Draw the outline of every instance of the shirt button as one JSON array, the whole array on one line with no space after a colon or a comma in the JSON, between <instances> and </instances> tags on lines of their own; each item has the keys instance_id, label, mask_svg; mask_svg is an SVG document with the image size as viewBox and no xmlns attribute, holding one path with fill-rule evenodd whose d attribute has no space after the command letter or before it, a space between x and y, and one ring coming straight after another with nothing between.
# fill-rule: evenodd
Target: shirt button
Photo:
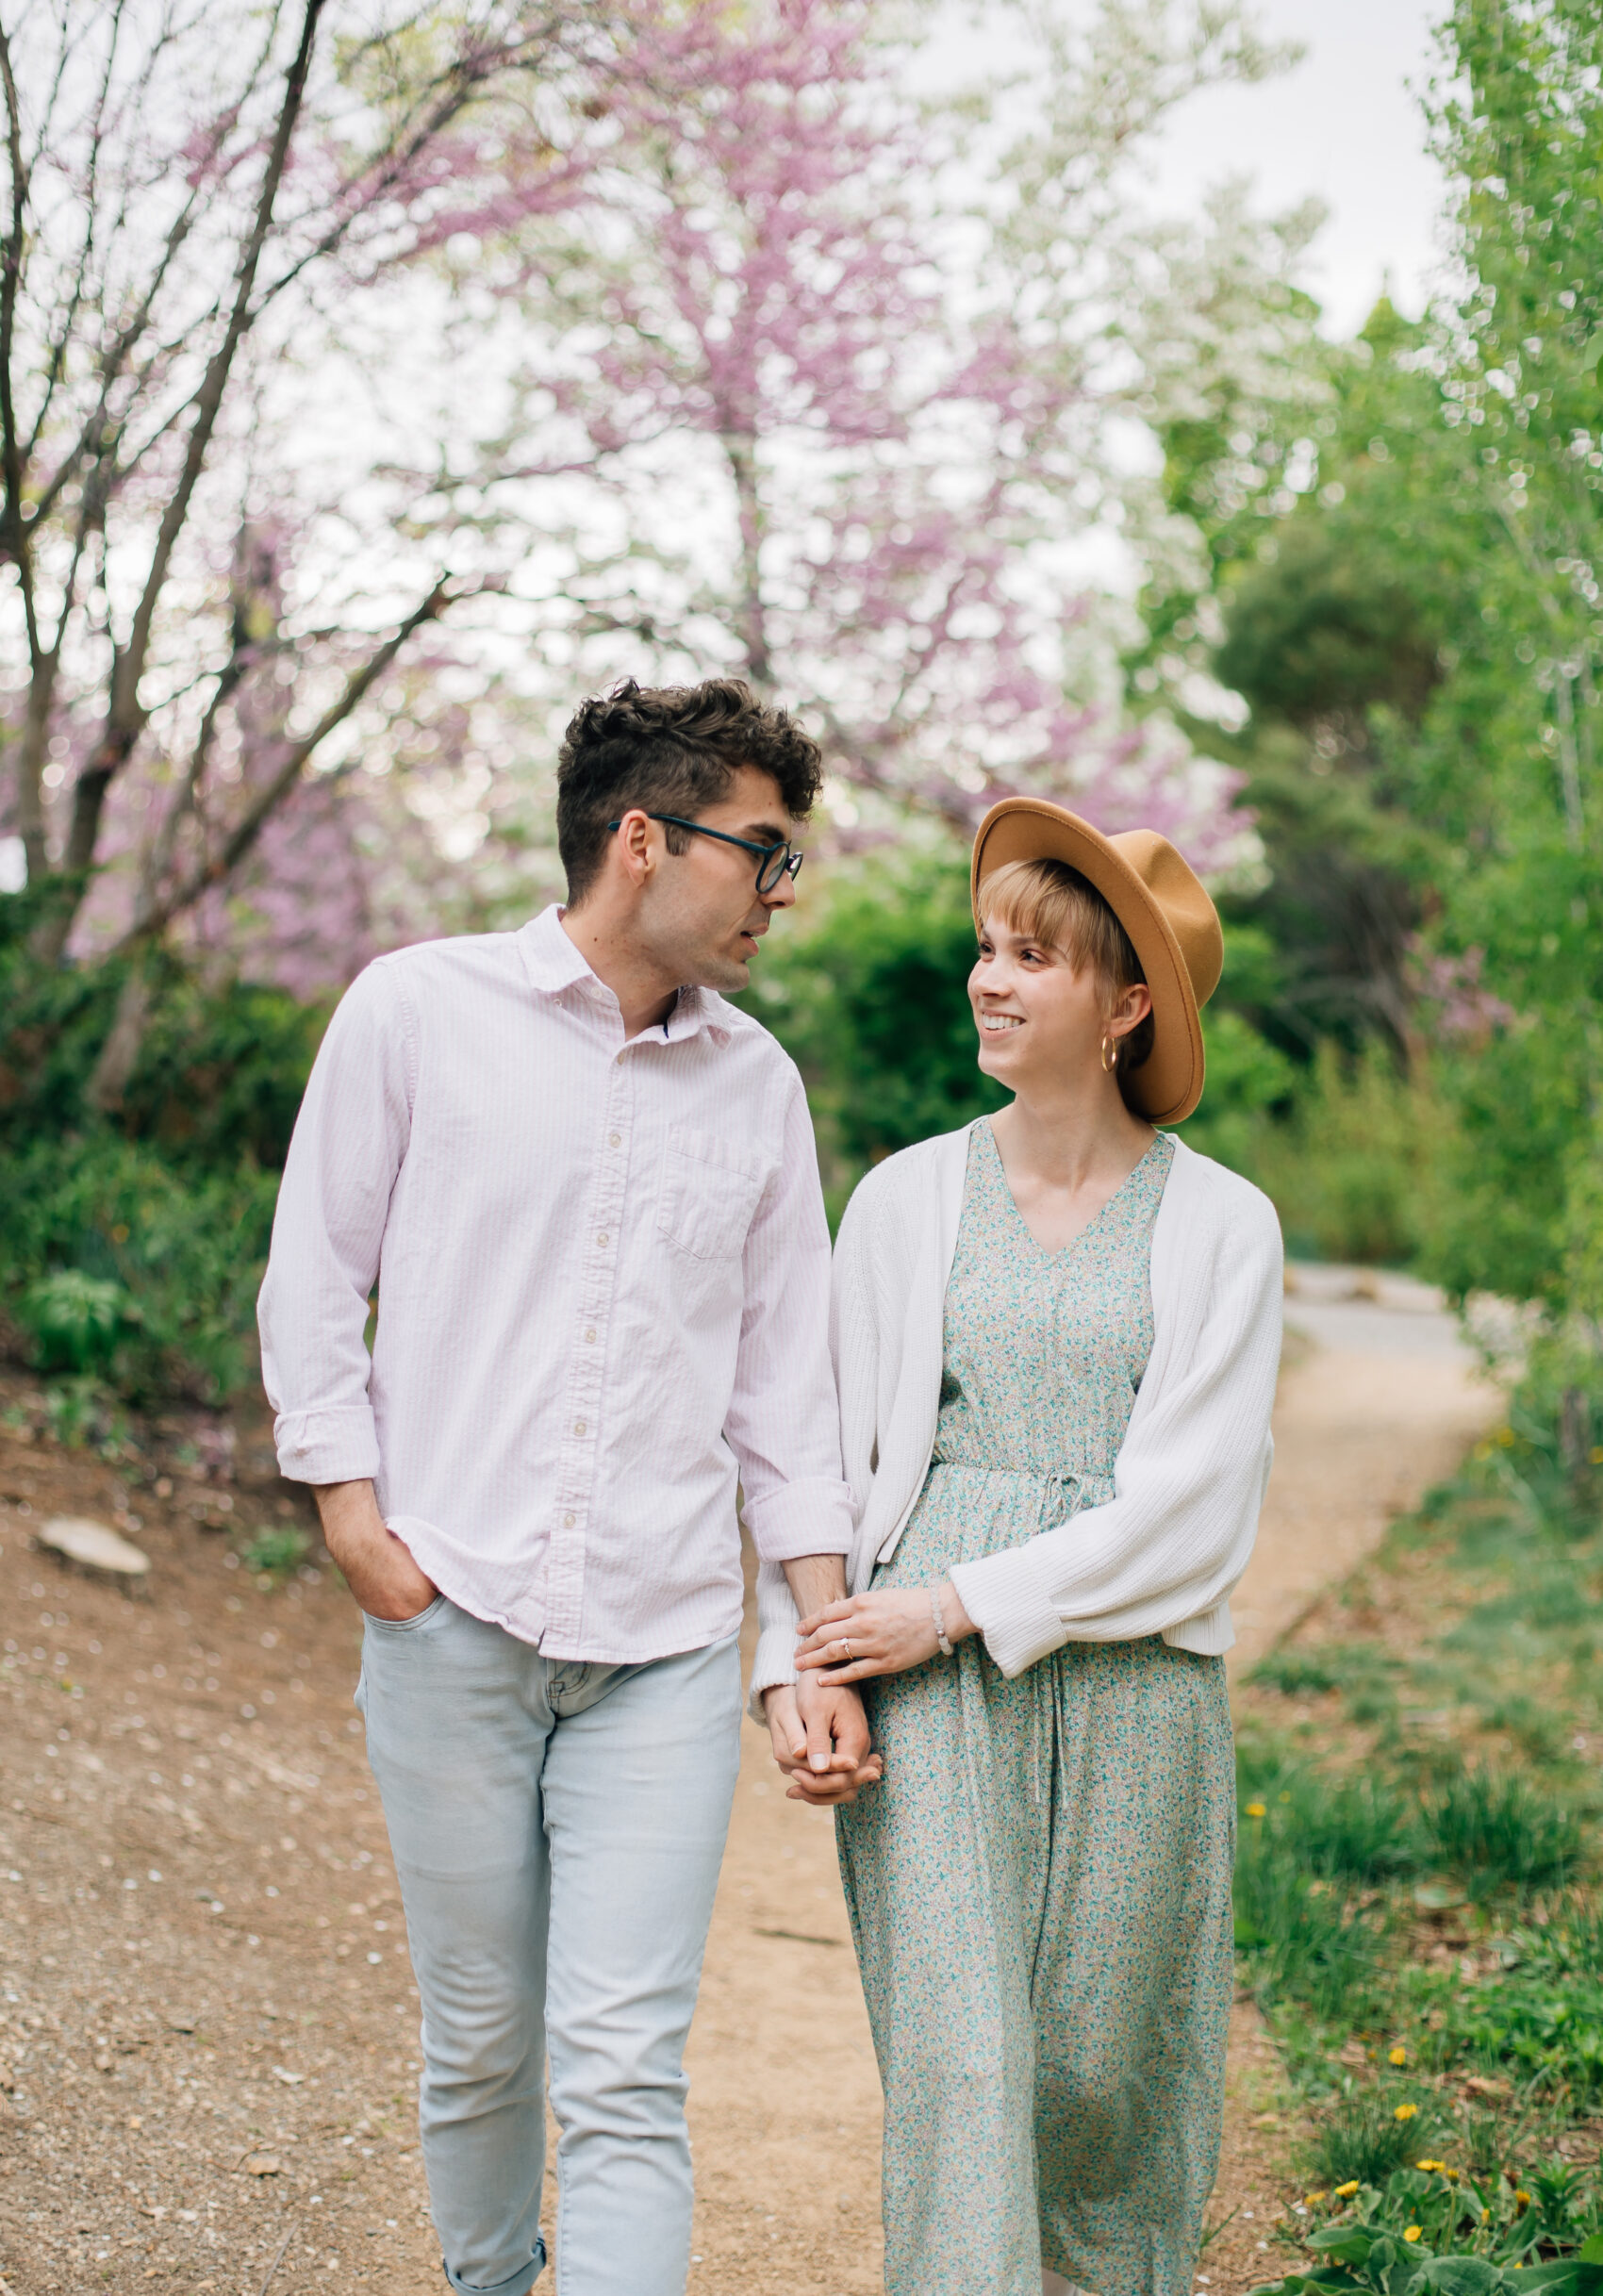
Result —
<instances>
[{"instance_id":1,"label":"shirt button","mask_svg":"<svg viewBox=\"0 0 1603 2296\"><path fill-rule=\"evenodd\" d=\"M580 1419L574 1422L574 1430L575 1434L582 1437L587 1433L587 1421Z\"/></svg>"},{"instance_id":2,"label":"shirt button","mask_svg":"<svg viewBox=\"0 0 1603 2296\"><path fill-rule=\"evenodd\" d=\"M598 1336L594 1327L586 1330L584 1336L586 1342L593 1344Z\"/></svg>"},{"instance_id":3,"label":"shirt button","mask_svg":"<svg viewBox=\"0 0 1603 2296\"><path fill-rule=\"evenodd\" d=\"M599 1247L603 1247L607 1246L609 1240L608 1235L604 1231L598 1234L597 1241Z\"/></svg>"},{"instance_id":4,"label":"shirt button","mask_svg":"<svg viewBox=\"0 0 1603 2296\"><path fill-rule=\"evenodd\" d=\"M609 1145L615 1148L621 1145L621 1137L619 1132L614 1131L609 1134Z\"/></svg>"},{"instance_id":5,"label":"shirt button","mask_svg":"<svg viewBox=\"0 0 1603 2296\"><path fill-rule=\"evenodd\" d=\"M565 1528L573 1528L576 1521L575 1515L570 1511L564 1515L563 1522Z\"/></svg>"}]
</instances>

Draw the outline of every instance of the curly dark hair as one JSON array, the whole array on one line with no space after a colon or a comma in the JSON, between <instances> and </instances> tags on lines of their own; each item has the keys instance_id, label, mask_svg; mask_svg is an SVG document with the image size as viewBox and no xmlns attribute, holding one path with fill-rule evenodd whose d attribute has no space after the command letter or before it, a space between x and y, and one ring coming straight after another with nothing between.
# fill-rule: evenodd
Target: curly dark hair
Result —
<instances>
[{"instance_id":1,"label":"curly dark hair","mask_svg":"<svg viewBox=\"0 0 1603 2296\"><path fill-rule=\"evenodd\" d=\"M736 770L749 766L771 777L792 819L805 819L818 799L823 776L820 749L784 710L760 702L742 680L719 678L691 686L645 688L627 679L607 695L584 700L567 726L558 763L557 835L570 906L581 901L599 873L607 837L606 824L632 807L695 818L701 808L722 800ZM689 833L669 827L666 834L670 851L684 852Z\"/></svg>"}]
</instances>

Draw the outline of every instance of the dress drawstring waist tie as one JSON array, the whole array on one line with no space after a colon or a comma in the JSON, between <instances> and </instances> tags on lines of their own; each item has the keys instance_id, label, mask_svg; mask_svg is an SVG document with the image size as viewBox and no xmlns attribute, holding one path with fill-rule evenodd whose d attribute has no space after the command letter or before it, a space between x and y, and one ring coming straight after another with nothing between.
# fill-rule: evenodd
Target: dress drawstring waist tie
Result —
<instances>
[{"instance_id":1,"label":"dress drawstring waist tie","mask_svg":"<svg viewBox=\"0 0 1603 2296\"><path fill-rule=\"evenodd\" d=\"M1029 1669L1033 1678L1031 1762L1033 1799L1038 1807L1044 1801L1043 1768L1049 1781L1055 1739L1056 1707L1056 1670L1040 1661ZM1081 1510L1083 1479L1079 1474L1048 1473L1040 1478L1040 1510L1036 1534L1054 1528Z\"/></svg>"},{"instance_id":2,"label":"dress drawstring waist tie","mask_svg":"<svg viewBox=\"0 0 1603 2296\"><path fill-rule=\"evenodd\" d=\"M1011 1483L1033 1482L1039 1495L1033 1535L1053 1528L1097 1500L1097 1494L1087 1486L1099 1479L1075 1471L1036 1471L1013 1467L995 1467L983 1462L960 1458L937 1458L932 1468L990 1477L1004 1476ZM1046 1781L1049 1776L1055 1725L1055 1671L1043 1662L1032 1667L1032 1730L1031 1773L1033 1800L1038 1805L1046 1798Z\"/></svg>"}]
</instances>

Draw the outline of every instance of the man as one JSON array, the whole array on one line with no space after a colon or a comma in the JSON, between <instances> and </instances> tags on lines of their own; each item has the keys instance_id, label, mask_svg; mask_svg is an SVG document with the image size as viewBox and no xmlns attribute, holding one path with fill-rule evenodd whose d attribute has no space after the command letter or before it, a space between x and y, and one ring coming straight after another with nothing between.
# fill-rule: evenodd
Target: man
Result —
<instances>
[{"instance_id":1,"label":"man","mask_svg":"<svg viewBox=\"0 0 1603 2296\"><path fill-rule=\"evenodd\" d=\"M742 989L773 912L795 900L790 835L818 797L819 752L787 716L726 680L584 702L561 748L556 827L570 897L515 933L429 943L377 960L340 1003L314 1068L287 1165L259 1317L282 1471L315 1486L329 1549L366 1615L359 1700L394 1851L423 2012L421 2123L434 2214L452 2286L473 2296L523 2296L542 2269L543 2056L556 2119L565 2296L676 2296L687 2273L691 2198L682 2064L737 1766L741 1592L735 1483L758 1556L783 1567L803 1614L842 1593L850 1525L827 1343L828 1244L807 1111L796 1070L769 1035L716 992ZM878 1774L855 1698L782 1686L767 1699L776 1744L803 1799L836 1800ZM380 1300L371 1364L363 1337L375 1280Z\"/></svg>"}]
</instances>

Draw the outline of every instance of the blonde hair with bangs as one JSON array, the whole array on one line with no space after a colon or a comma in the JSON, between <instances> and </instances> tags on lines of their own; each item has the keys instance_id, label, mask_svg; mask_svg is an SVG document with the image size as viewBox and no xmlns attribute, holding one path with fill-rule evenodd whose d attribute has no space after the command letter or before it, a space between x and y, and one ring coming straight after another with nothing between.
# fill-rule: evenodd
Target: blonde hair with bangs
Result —
<instances>
[{"instance_id":1,"label":"blonde hair with bangs","mask_svg":"<svg viewBox=\"0 0 1603 2296\"><path fill-rule=\"evenodd\" d=\"M1077 972L1090 968L1110 1009L1127 988L1146 983L1146 974L1132 941L1112 907L1086 877L1063 861L1047 858L1008 863L983 879L979 891L982 917L996 917L1023 937L1062 950ZM1154 1019L1150 1013L1122 1040L1118 1064L1119 1078L1140 1067L1149 1055L1154 1039Z\"/></svg>"}]
</instances>

